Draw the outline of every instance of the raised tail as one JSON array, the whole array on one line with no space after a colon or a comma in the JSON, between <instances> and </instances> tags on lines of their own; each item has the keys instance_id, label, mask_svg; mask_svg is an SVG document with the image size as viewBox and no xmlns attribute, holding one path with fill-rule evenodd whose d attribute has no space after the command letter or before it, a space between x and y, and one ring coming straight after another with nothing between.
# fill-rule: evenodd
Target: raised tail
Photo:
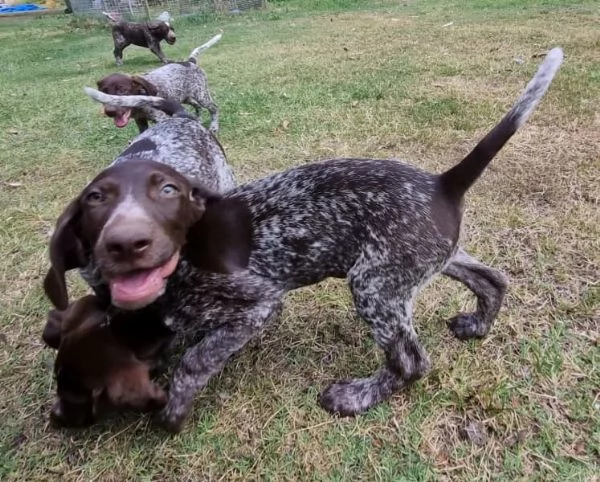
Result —
<instances>
[{"instance_id":1,"label":"raised tail","mask_svg":"<svg viewBox=\"0 0 600 482\"><path fill-rule=\"evenodd\" d=\"M106 12L103 11L102 13L108 20L111 25L114 25L119 23L121 19L119 14L118 13Z\"/></svg>"},{"instance_id":2,"label":"raised tail","mask_svg":"<svg viewBox=\"0 0 600 482\"><path fill-rule=\"evenodd\" d=\"M125 96L119 95L110 95L89 87L84 87L84 92L94 100L100 103L117 107L134 108L152 108L157 109L170 116L177 117L182 117L196 119L196 117L187 112L183 106L179 102L172 100L154 96L132 95Z\"/></svg>"},{"instance_id":3,"label":"raised tail","mask_svg":"<svg viewBox=\"0 0 600 482\"><path fill-rule=\"evenodd\" d=\"M219 42L222 37L222 32L212 38L204 44L194 49L190 54L188 60L192 62L196 63L198 55L204 51L208 49L214 45Z\"/></svg>"},{"instance_id":4,"label":"raised tail","mask_svg":"<svg viewBox=\"0 0 600 482\"><path fill-rule=\"evenodd\" d=\"M563 60L563 51L559 48L555 48L549 51L532 80L528 84L525 90L511 109L503 118L476 146L462 161L441 175L440 180L446 194L456 198L461 198L465 193L475 182L495 156L518 129L521 125L525 123L549 87Z\"/></svg>"}]
</instances>

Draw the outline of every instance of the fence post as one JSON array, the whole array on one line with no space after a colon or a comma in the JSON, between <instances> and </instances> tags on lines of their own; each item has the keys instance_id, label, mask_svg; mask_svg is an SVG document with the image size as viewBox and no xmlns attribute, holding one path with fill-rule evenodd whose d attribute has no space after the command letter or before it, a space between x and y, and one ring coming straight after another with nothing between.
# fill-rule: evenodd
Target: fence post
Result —
<instances>
[{"instance_id":1,"label":"fence post","mask_svg":"<svg viewBox=\"0 0 600 482\"><path fill-rule=\"evenodd\" d=\"M143 4L147 19L148 20L150 20L150 12L148 2L147 0L143 0L142 2Z\"/></svg>"}]
</instances>

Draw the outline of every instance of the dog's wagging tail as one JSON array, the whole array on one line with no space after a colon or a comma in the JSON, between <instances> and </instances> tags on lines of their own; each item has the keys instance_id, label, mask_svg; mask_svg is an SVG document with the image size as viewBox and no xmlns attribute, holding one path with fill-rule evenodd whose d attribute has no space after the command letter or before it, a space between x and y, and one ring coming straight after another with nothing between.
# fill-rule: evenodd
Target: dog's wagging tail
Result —
<instances>
[{"instance_id":1,"label":"dog's wagging tail","mask_svg":"<svg viewBox=\"0 0 600 482\"><path fill-rule=\"evenodd\" d=\"M442 174L440 178L441 184L446 194L455 199L460 199L476 181L495 156L518 129L526 122L549 87L563 60L563 51L559 48L554 48L549 52L533 78L529 83L525 90L511 109L504 117L476 146L461 162Z\"/></svg>"}]
</instances>

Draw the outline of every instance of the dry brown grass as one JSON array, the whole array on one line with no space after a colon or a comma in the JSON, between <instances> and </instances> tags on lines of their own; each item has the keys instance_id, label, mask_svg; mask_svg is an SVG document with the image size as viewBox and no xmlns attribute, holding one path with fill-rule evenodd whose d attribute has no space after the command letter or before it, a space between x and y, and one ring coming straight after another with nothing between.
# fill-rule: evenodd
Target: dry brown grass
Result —
<instances>
[{"instance_id":1,"label":"dry brown grass","mask_svg":"<svg viewBox=\"0 0 600 482\"><path fill-rule=\"evenodd\" d=\"M283 319L242 354L200 395L186 433L171 439L134 416L116 417L84 432L57 432L47 426L47 412L53 396L51 354L38 339L48 305L39 286L46 267L47 233L66 202L121 149L136 131L115 131L80 90L112 70L110 36L92 25L64 30L65 19L45 19L2 26L0 56L4 89L0 94L0 211L0 335L0 480L343 480L598 480L600 449L600 209L600 153L598 149L600 74L597 6L587 1L568 4L557 0L527 2L472 0L460 6L429 0L424 2L349 4L355 10L305 13L293 1L272 5L268 11L200 26L187 19L177 26L181 41L172 49L181 57L222 25L226 33L221 43L201 58L222 111L222 140L240 179L247 180L312 159L349 155L406 158L437 172L459 160L514 100L540 61L535 55L557 44L565 49L566 61L538 112L507 146L469 196L463 243L472 253L511 276L511 288L492 335L480 342L462 343L452 338L441 321L474 302L461 285L440 278L420 296L415 323L435 366L427 379L356 420L336 420L316 407L317 392L334 378L370 373L381 360L364 327L356 318L344 283L331 280L289 295ZM156 65L146 51L131 51L123 68L130 73L148 70Z\"/></svg>"}]
</instances>

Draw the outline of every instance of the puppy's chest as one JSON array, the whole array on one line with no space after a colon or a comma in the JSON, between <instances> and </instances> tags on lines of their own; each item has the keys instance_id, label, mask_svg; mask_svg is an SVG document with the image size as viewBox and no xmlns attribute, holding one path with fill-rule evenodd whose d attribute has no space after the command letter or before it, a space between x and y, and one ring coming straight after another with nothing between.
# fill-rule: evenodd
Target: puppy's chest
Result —
<instances>
[{"instance_id":1,"label":"puppy's chest","mask_svg":"<svg viewBox=\"0 0 600 482\"><path fill-rule=\"evenodd\" d=\"M165 323L175 332L200 331L211 330L233 319L241 312L280 298L283 294L283 290L264 279L246 271L233 274L214 273L198 270L183 260L175 273L169 280L165 295L162 299Z\"/></svg>"}]
</instances>

